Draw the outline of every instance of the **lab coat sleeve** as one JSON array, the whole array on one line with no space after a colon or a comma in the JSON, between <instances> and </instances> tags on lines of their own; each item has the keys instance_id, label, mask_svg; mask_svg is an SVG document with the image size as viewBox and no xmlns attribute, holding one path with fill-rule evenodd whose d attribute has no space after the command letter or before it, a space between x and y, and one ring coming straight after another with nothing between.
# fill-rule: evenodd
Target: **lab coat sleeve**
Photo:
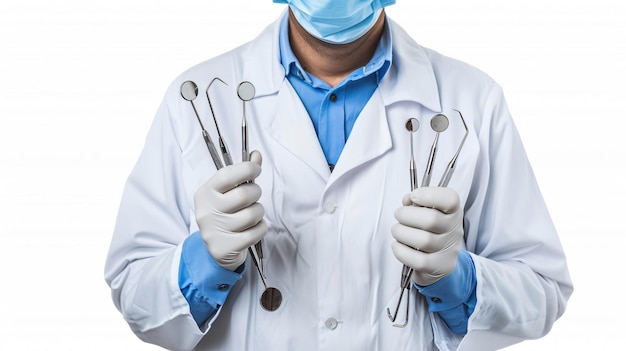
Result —
<instances>
[{"instance_id":1,"label":"lab coat sleeve","mask_svg":"<svg viewBox=\"0 0 626 351\"><path fill-rule=\"evenodd\" d=\"M526 339L534 339L544 336L563 313L573 289L566 262L566 258L516 129L510 115L500 88L495 86L485 103L486 113L478 128L480 151L472 186L465 208L465 224L467 249L472 255L477 275L477 303L468 323L468 332L459 345L459 350L493 350L502 348Z\"/></svg>"},{"instance_id":2,"label":"lab coat sleeve","mask_svg":"<svg viewBox=\"0 0 626 351\"><path fill-rule=\"evenodd\" d=\"M113 301L135 334L142 340L173 350L191 350L204 335L211 321L200 329L190 313L188 304L178 286L178 273L183 241L189 236L190 203L182 178L183 163L179 144L176 138L176 122L170 113L168 105L165 101L159 108L146 140L142 153L127 181L122 198L114 232L105 267L105 279L111 288Z\"/></svg>"}]
</instances>

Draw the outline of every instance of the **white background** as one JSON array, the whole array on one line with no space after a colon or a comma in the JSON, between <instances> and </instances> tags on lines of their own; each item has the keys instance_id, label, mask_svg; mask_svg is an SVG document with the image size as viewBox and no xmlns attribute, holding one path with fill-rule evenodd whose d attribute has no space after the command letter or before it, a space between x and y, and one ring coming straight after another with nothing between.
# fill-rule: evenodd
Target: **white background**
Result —
<instances>
[{"instance_id":1,"label":"white background","mask_svg":"<svg viewBox=\"0 0 626 351\"><path fill-rule=\"evenodd\" d=\"M52 1L4 0L0 5L0 236L0 350L154 350L159 348L142 343L134 336L112 304L103 276L103 266L123 185L141 149L151 120L168 84L185 68L252 39L285 8L268 0L182 1ZM625 311L620 282L624 275L624 173L626 127L622 121L626 113L626 13L622 0L436 1L399 0L387 12L421 44L474 65L486 71L502 85L566 251L576 290L566 312L547 337L515 346L510 350L552 350L613 349L623 341Z\"/></svg>"}]
</instances>

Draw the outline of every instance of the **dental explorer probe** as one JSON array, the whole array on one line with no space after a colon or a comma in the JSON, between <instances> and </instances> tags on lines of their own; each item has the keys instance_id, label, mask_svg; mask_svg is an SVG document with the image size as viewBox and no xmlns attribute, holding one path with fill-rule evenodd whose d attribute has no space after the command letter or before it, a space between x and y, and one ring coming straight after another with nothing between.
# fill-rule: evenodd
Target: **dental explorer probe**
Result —
<instances>
[{"instance_id":1,"label":"dental explorer probe","mask_svg":"<svg viewBox=\"0 0 626 351\"><path fill-rule=\"evenodd\" d=\"M182 83L180 89L180 93L183 98L184 99L190 102L192 106L198 121L201 127L203 137L212 159L217 170L223 168L223 164L220 158L216 148L211 139L209 134L204 127L197 110L193 101L197 98L198 92L198 88L196 84L192 81L186 81Z\"/></svg>"},{"instance_id":2,"label":"dental explorer probe","mask_svg":"<svg viewBox=\"0 0 626 351\"><path fill-rule=\"evenodd\" d=\"M218 136L218 141L222 155L224 160L224 164L227 166L233 164L232 158L225 142L222 137L214 111L213 106L210 99L209 90L211 86L216 80L221 82L227 85L223 80L216 76L208 85L205 92L216 129Z\"/></svg>"}]
</instances>

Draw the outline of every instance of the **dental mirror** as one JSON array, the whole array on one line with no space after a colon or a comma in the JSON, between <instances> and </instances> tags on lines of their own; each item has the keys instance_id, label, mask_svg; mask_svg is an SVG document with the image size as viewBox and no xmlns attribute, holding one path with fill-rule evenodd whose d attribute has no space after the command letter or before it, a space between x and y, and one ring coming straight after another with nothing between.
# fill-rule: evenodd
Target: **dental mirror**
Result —
<instances>
[{"instance_id":1,"label":"dental mirror","mask_svg":"<svg viewBox=\"0 0 626 351\"><path fill-rule=\"evenodd\" d=\"M237 93L240 99L244 101L249 101L253 99L255 95L255 88L253 84L247 81L244 81L239 84L237 91Z\"/></svg>"},{"instance_id":2,"label":"dental mirror","mask_svg":"<svg viewBox=\"0 0 626 351\"><path fill-rule=\"evenodd\" d=\"M254 259L255 264L259 272L265 288L260 298L260 303L263 309L270 312L278 309L282 302L282 294L277 288L271 287L267 287L264 276L262 245L260 241L254 245L259 260ZM247 121L246 116L245 102L252 100L255 96L255 88L253 84L247 81L245 81L240 83L237 90L237 94L243 102L242 135L242 161L249 161Z\"/></svg>"},{"instance_id":3,"label":"dental mirror","mask_svg":"<svg viewBox=\"0 0 626 351\"><path fill-rule=\"evenodd\" d=\"M413 133L417 132L419 128L419 121L415 118L410 118L406 121L405 126L406 130L410 133L410 160L409 167L411 190L413 190L416 188L418 183L417 176L415 161L413 139Z\"/></svg>"},{"instance_id":4,"label":"dental mirror","mask_svg":"<svg viewBox=\"0 0 626 351\"><path fill-rule=\"evenodd\" d=\"M196 84L192 81L185 81L181 86L180 91L181 95L185 100L189 101L193 101L197 97L198 93L198 88Z\"/></svg>"},{"instance_id":5,"label":"dental mirror","mask_svg":"<svg viewBox=\"0 0 626 351\"><path fill-rule=\"evenodd\" d=\"M436 133L431 149L427 163L427 164L422 182L422 187L429 187L431 178L438 146L438 142L440 133L444 131L448 128L449 124L449 120L445 115L441 114L435 114L431 119L430 123L431 127Z\"/></svg>"},{"instance_id":6,"label":"dental mirror","mask_svg":"<svg viewBox=\"0 0 626 351\"><path fill-rule=\"evenodd\" d=\"M246 114L246 102L252 100L255 95L255 89L253 84L247 81L242 81L239 85L237 89L237 93L243 104L242 132L242 161L248 161L249 159L248 140L248 136Z\"/></svg>"},{"instance_id":7,"label":"dental mirror","mask_svg":"<svg viewBox=\"0 0 626 351\"><path fill-rule=\"evenodd\" d=\"M400 288L400 294L393 313L391 312L390 308L387 308L387 314L389 319L394 322L393 327L403 328L407 326L408 322L410 307L410 301L411 277L413 270L408 266L404 264L401 271ZM417 174L415 164L413 139L413 135L419 128L419 121L415 118L409 118L405 123L405 128L410 134L410 155L409 168L411 191L417 188L418 181L417 180ZM403 323L395 323L405 294L406 294L406 302L405 319Z\"/></svg>"},{"instance_id":8,"label":"dental mirror","mask_svg":"<svg viewBox=\"0 0 626 351\"><path fill-rule=\"evenodd\" d=\"M411 118L407 120L405 126L407 131L408 131L412 133L416 132L419 128L419 121L415 118Z\"/></svg>"},{"instance_id":9,"label":"dental mirror","mask_svg":"<svg viewBox=\"0 0 626 351\"><path fill-rule=\"evenodd\" d=\"M433 116L430 121L431 127L435 132L439 133L444 131L448 128L449 124L449 120L448 119L445 115L441 114L436 114L438 115Z\"/></svg>"},{"instance_id":10,"label":"dental mirror","mask_svg":"<svg viewBox=\"0 0 626 351\"><path fill-rule=\"evenodd\" d=\"M259 301L263 309L271 312L276 310L279 308L282 301L282 295L280 291L276 288L272 287L268 287L267 283L260 264L256 257L253 249L249 246L248 251L255 267L256 267L262 282L264 289Z\"/></svg>"},{"instance_id":11,"label":"dental mirror","mask_svg":"<svg viewBox=\"0 0 626 351\"><path fill-rule=\"evenodd\" d=\"M183 99L190 102L191 104L198 122L201 128L203 138L208 149L215 166L218 170L222 168L223 164L216 149L214 144L211 139L209 134L204 127L195 105L193 101L195 100L198 94L198 89L196 84L192 81L186 81L182 83L180 89L180 93Z\"/></svg>"},{"instance_id":12,"label":"dental mirror","mask_svg":"<svg viewBox=\"0 0 626 351\"><path fill-rule=\"evenodd\" d=\"M276 310L280 307L282 300L282 294L277 288L269 287L265 289L260 298L260 303L263 309L271 312Z\"/></svg>"}]
</instances>

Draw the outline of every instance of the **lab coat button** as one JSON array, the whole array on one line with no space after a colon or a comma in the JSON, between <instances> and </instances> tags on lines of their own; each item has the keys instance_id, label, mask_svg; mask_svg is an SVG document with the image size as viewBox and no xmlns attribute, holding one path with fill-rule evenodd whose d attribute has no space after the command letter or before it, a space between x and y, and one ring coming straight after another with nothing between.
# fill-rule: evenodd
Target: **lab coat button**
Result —
<instances>
[{"instance_id":1,"label":"lab coat button","mask_svg":"<svg viewBox=\"0 0 626 351\"><path fill-rule=\"evenodd\" d=\"M329 329L331 330L335 330L336 329L338 325L338 321L334 318L329 318L325 321L325 326Z\"/></svg>"},{"instance_id":2,"label":"lab coat button","mask_svg":"<svg viewBox=\"0 0 626 351\"><path fill-rule=\"evenodd\" d=\"M229 286L228 284L221 284L218 286L218 290L223 291L224 291L228 290Z\"/></svg>"},{"instance_id":3,"label":"lab coat button","mask_svg":"<svg viewBox=\"0 0 626 351\"><path fill-rule=\"evenodd\" d=\"M324 205L324 209L326 213L330 214L334 212L337 206L334 201L327 201Z\"/></svg>"}]
</instances>

